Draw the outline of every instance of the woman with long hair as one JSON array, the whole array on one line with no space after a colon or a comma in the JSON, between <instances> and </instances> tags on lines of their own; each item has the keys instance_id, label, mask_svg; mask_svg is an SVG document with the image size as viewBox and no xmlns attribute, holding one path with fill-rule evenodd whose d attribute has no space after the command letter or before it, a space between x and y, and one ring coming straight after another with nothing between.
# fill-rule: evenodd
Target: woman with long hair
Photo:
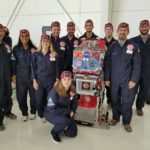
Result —
<instances>
[{"instance_id":1,"label":"woman with long hair","mask_svg":"<svg viewBox=\"0 0 150 150\"><path fill-rule=\"evenodd\" d=\"M36 106L38 115L43 123L46 122L45 117L44 119L43 113L47 103L47 101L46 99L48 94L52 88L54 84L59 78L59 61L58 56L56 52L53 48L51 41L51 39L49 35L43 34L41 37L40 45L38 51L39 52L34 53L32 61L33 73L33 84L34 88L36 91Z\"/></svg>"},{"instance_id":2,"label":"woman with long hair","mask_svg":"<svg viewBox=\"0 0 150 150\"><path fill-rule=\"evenodd\" d=\"M14 46L12 56L11 58L13 66L12 71L13 69L13 78L12 76L13 82L16 82L16 90L17 98L19 105L19 107L22 113L22 119L23 121L27 121L28 119L28 115L27 96L29 91L30 101L30 114L31 112L30 118L31 120L35 119L36 115L35 100L35 92L33 87L31 70L32 54L36 51L36 47L33 44L30 38L30 34L28 30L26 29L21 29L20 32L19 39L17 45Z\"/></svg>"},{"instance_id":3,"label":"woman with long hair","mask_svg":"<svg viewBox=\"0 0 150 150\"><path fill-rule=\"evenodd\" d=\"M70 71L63 71L60 78L61 78L50 92L48 95L48 99L47 106L45 110L45 118L51 123L55 125L51 131L51 134L54 141L58 143L61 142L59 135L62 132L64 132L66 136L71 137L75 137L77 134L77 128L76 124L74 120L74 116L77 108L77 101L75 87L71 84L72 82L72 75Z\"/></svg>"}]
</instances>

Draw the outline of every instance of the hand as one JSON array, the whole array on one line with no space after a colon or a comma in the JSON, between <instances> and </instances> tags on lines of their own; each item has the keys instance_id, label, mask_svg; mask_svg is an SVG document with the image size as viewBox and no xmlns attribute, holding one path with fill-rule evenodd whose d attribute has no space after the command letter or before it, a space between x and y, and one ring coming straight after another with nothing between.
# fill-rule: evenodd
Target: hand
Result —
<instances>
[{"instance_id":1,"label":"hand","mask_svg":"<svg viewBox=\"0 0 150 150\"><path fill-rule=\"evenodd\" d=\"M135 87L136 85L136 83L132 81L131 80L128 84L129 89L131 89Z\"/></svg>"},{"instance_id":2,"label":"hand","mask_svg":"<svg viewBox=\"0 0 150 150\"><path fill-rule=\"evenodd\" d=\"M70 91L70 96L73 96L71 97L75 96L76 93L72 92L74 91Z\"/></svg>"},{"instance_id":3,"label":"hand","mask_svg":"<svg viewBox=\"0 0 150 150\"><path fill-rule=\"evenodd\" d=\"M38 90L39 89L39 85L36 80L33 80L33 86L35 90Z\"/></svg>"},{"instance_id":4,"label":"hand","mask_svg":"<svg viewBox=\"0 0 150 150\"><path fill-rule=\"evenodd\" d=\"M16 84L16 75L13 75L11 79L14 84Z\"/></svg>"},{"instance_id":5,"label":"hand","mask_svg":"<svg viewBox=\"0 0 150 150\"><path fill-rule=\"evenodd\" d=\"M72 111L71 110L70 117L71 119L74 115L74 112Z\"/></svg>"},{"instance_id":6,"label":"hand","mask_svg":"<svg viewBox=\"0 0 150 150\"><path fill-rule=\"evenodd\" d=\"M7 44L5 44L6 49L9 50L11 49L9 45Z\"/></svg>"},{"instance_id":7,"label":"hand","mask_svg":"<svg viewBox=\"0 0 150 150\"><path fill-rule=\"evenodd\" d=\"M110 87L110 81L106 81L104 82L106 86Z\"/></svg>"},{"instance_id":8,"label":"hand","mask_svg":"<svg viewBox=\"0 0 150 150\"><path fill-rule=\"evenodd\" d=\"M31 53L33 53L37 51L35 50L37 49L33 48L31 49Z\"/></svg>"}]
</instances>

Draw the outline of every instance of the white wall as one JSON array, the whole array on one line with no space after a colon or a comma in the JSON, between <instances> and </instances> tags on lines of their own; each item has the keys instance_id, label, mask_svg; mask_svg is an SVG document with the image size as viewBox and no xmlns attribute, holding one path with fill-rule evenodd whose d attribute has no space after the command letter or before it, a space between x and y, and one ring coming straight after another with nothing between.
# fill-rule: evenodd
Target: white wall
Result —
<instances>
[{"instance_id":1,"label":"white wall","mask_svg":"<svg viewBox=\"0 0 150 150\"><path fill-rule=\"evenodd\" d=\"M20 0L20 3L23 3L21 8L16 17L16 19L13 15L14 22L12 21L8 26L10 30L11 36L13 39L13 45L17 43L18 38L18 34L20 29L25 28L29 29L30 33L31 33L31 37L34 42L34 43L38 44L41 33L41 29L43 25L50 25L52 21L56 21L57 20L61 22L61 36L66 34L66 23L71 20L69 20L64 14L63 10L59 5L59 3L55 0ZM80 27L81 32L84 33L84 24L85 20L90 18L94 21L95 25L94 31L96 34L100 34L100 30L101 28L100 23L101 13L100 8L101 0L94 0L90 1L84 0L60 0L60 1L63 5L67 11L78 27ZM4 6L0 5L0 11L2 8L2 12L0 15L0 22L5 25L6 25L11 14L18 0L5 0L4 2L3 0ZM76 33L77 37L78 36L80 35Z\"/></svg>"},{"instance_id":2,"label":"white wall","mask_svg":"<svg viewBox=\"0 0 150 150\"><path fill-rule=\"evenodd\" d=\"M67 11L82 33L84 33L84 24L85 20L91 18L94 22L95 27L93 31L101 37L105 36L104 35L104 24L109 21L113 23L115 30L119 23L123 21L128 22L130 26L130 33L129 37L137 35L139 33L138 31L139 21L143 19L150 19L150 0L90 0L59 0ZM7 25L10 30L11 36L13 39L13 45L17 43L18 39L19 29L26 28L30 30L32 40L38 45L42 26L45 25L45 26L50 25L52 21L56 21L57 20L61 22L61 36L66 34L66 24L69 20L64 13L62 8L59 5L58 0L5 0L0 0L0 23ZM19 3L18 7L8 25L8 22L13 11L18 1ZM116 31L114 31L114 35L116 38ZM76 32L76 36L79 36L78 32Z\"/></svg>"},{"instance_id":3,"label":"white wall","mask_svg":"<svg viewBox=\"0 0 150 150\"><path fill-rule=\"evenodd\" d=\"M148 0L113 0L112 13L112 22L116 29L119 23L121 22L125 22L129 23L130 27L130 32L129 37L131 37L135 36L139 34L139 29L138 31L139 25L140 20L147 19L149 19L150 21L150 1ZM114 33L115 35L115 32Z\"/></svg>"}]
</instances>

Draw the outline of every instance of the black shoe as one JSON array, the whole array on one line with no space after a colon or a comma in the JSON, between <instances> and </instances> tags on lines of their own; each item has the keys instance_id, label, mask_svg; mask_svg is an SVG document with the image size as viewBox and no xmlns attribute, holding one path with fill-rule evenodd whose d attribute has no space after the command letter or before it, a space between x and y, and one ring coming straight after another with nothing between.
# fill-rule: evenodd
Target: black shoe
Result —
<instances>
[{"instance_id":1,"label":"black shoe","mask_svg":"<svg viewBox=\"0 0 150 150\"><path fill-rule=\"evenodd\" d=\"M12 120L18 119L17 118L17 116L15 114L11 113L8 115L6 115L6 118L8 118Z\"/></svg>"},{"instance_id":2,"label":"black shoe","mask_svg":"<svg viewBox=\"0 0 150 150\"><path fill-rule=\"evenodd\" d=\"M132 128L131 128L130 124L126 124L125 126L124 124L124 129L128 132L132 132Z\"/></svg>"},{"instance_id":3,"label":"black shoe","mask_svg":"<svg viewBox=\"0 0 150 150\"><path fill-rule=\"evenodd\" d=\"M61 140L59 136L52 130L51 133L54 143L58 143L57 144L61 142Z\"/></svg>"},{"instance_id":4,"label":"black shoe","mask_svg":"<svg viewBox=\"0 0 150 150\"><path fill-rule=\"evenodd\" d=\"M120 120L116 120L112 119L109 123L110 126L114 126L118 124Z\"/></svg>"},{"instance_id":5,"label":"black shoe","mask_svg":"<svg viewBox=\"0 0 150 150\"><path fill-rule=\"evenodd\" d=\"M147 101L146 104L149 105L150 105L150 101Z\"/></svg>"},{"instance_id":6,"label":"black shoe","mask_svg":"<svg viewBox=\"0 0 150 150\"><path fill-rule=\"evenodd\" d=\"M0 132L5 130L5 128L4 124L0 124Z\"/></svg>"},{"instance_id":7,"label":"black shoe","mask_svg":"<svg viewBox=\"0 0 150 150\"><path fill-rule=\"evenodd\" d=\"M137 115L139 116L143 116L144 114L142 110L143 109L136 109Z\"/></svg>"}]
</instances>

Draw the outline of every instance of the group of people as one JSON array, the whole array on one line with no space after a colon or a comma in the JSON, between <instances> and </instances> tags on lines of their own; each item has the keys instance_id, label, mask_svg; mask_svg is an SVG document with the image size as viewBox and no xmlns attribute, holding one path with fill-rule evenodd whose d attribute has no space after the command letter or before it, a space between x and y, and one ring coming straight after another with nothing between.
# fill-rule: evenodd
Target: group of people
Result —
<instances>
[{"instance_id":1,"label":"group of people","mask_svg":"<svg viewBox=\"0 0 150 150\"><path fill-rule=\"evenodd\" d=\"M72 70L73 50L84 40L93 40L100 39L93 31L94 25L92 19L85 20L85 32L79 39L75 35L75 25L72 21L67 23L67 35L63 37L59 37L61 29L59 21L52 22L50 26L51 35L45 34L41 35L40 44L38 48L33 44L30 38L30 32L26 29L21 29L19 35L18 43L12 48L12 42L7 28L0 24L0 131L4 131L5 127L3 121L5 116L11 119L15 119L18 117L11 112L12 104L12 97L11 99L12 92L11 81L16 85L16 95L19 107L22 114L22 120L26 122L29 118L33 121L36 117L36 112L43 123L47 121L55 125L51 131L51 135L56 142L60 142L61 140L59 136L60 132L64 132L66 136L73 137L77 136L77 127L74 120L74 116L77 108L77 98L75 88L72 84ZM119 24L117 31L118 39L113 38L113 25L110 23L105 24L104 30L105 34L104 40L105 40L107 48L104 61L104 78L106 89L107 103L111 105L113 117L109 124L113 126L117 124L120 120L120 116L122 115L122 120L124 127L127 132L131 132L132 130L130 123L132 118L132 107L136 93L138 94L136 102L137 114L141 116L143 115L143 111L144 103L150 104L150 80L148 75L150 71L150 62L148 57L150 56L150 40L149 31L150 27L149 20L142 20L139 27L140 35L131 39L127 39L129 32L129 25L124 22ZM29 114L27 102L27 95L29 92L30 104L30 116Z\"/></svg>"}]
</instances>

